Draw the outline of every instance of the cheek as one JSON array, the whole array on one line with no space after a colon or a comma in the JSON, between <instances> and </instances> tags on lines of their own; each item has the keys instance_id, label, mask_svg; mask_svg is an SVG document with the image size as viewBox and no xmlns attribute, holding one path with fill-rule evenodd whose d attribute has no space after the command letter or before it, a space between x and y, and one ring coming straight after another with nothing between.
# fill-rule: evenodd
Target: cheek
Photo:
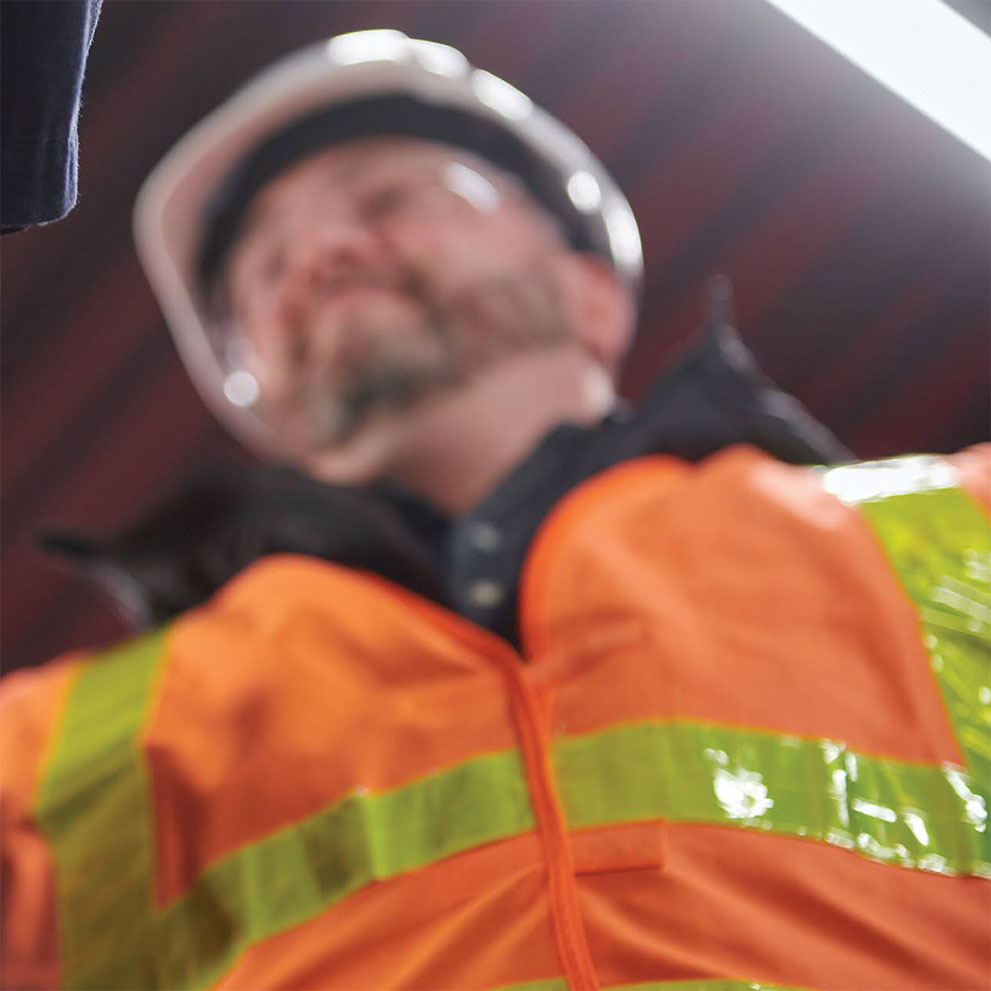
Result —
<instances>
[{"instance_id":1,"label":"cheek","mask_svg":"<svg viewBox=\"0 0 991 991\"><path fill-rule=\"evenodd\" d=\"M434 224L395 232L393 247L396 255L412 268L422 274L441 295L448 295L481 281L500 278L528 267L548 254L549 248L544 232L512 215L487 215L470 222L446 223L439 221Z\"/></svg>"},{"instance_id":2,"label":"cheek","mask_svg":"<svg viewBox=\"0 0 991 991\"><path fill-rule=\"evenodd\" d=\"M290 368L290 357L286 344L286 335L269 325L252 327L244 331L246 367L255 378L263 397L272 397L281 394L287 386Z\"/></svg>"}]
</instances>

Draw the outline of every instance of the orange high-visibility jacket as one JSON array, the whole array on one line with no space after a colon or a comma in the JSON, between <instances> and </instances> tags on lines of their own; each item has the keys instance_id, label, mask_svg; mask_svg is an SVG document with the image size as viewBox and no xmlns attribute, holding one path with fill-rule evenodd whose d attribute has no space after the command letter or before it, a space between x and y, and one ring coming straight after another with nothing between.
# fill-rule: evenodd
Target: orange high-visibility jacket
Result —
<instances>
[{"instance_id":1,"label":"orange high-visibility jacket","mask_svg":"<svg viewBox=\"0 0 991 991\"><path fill-rule=\"evenodd\" d=\"M784 465L748 448L732 448L695 467L661 455L628 462L589 480L558 504L532 545L520 583L523 651L387 580L298 555L262 558L207 603L161 630L94 658L74 658L6 681L3 709L5 982L9 987L140 988L753 988L980 989L989 986L989 600L988 475L972 452L951 460L918 457L817 470Z\"/></svg>"}]
</instances>

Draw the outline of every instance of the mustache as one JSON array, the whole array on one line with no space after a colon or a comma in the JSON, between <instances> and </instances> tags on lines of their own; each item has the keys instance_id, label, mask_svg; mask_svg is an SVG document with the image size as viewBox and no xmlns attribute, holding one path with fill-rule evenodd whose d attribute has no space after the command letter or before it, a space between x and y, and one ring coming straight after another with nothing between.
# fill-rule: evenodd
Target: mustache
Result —
<instances>
[{"instance_id":1,"label":"mustache","mask_svg":"<svg viewBox=\"0 0 991 991\"><path fill-rule=\"evenodd\" d=\"M308 299L301 315L304 319L310 316L338 294L353 289L382 289L404 295L432 310L436 308L436 295L426 278L409 266L356 266L331 271L312 281Z\"/></svg>"}]
</instances>

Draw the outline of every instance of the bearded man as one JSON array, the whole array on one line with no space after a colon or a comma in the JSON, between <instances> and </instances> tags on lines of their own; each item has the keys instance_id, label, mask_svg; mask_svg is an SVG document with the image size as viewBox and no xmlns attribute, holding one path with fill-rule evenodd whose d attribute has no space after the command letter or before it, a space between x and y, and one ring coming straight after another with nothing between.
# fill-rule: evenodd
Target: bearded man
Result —
<instances>
[{"instance_id":1,"label":"bearded man","mask_svg":"<svg viewBox=\"0 0 991 991\"><path fill-rule=\"evenodd\" d=\"M613 383L634 331L640 248L632 212L602 166L574 135L506 83L470 66L457 51L392 32L361 32L304 51L267 70L190 133L148 179L137 209L138 248L201 393L241 438L279 467L200 487L114 543L75 548L126 589L154 629L117 648L10 678L5 689L7 980L15 986L136 987L517 988L978 987L988 980L987 686L982 682L980 597L987 582L986 481L975 454L809 469L847 456L825 430L760 378L729 328L717 325L660 379L638 411L618 401Z\"/></svg>"}]
</instances>

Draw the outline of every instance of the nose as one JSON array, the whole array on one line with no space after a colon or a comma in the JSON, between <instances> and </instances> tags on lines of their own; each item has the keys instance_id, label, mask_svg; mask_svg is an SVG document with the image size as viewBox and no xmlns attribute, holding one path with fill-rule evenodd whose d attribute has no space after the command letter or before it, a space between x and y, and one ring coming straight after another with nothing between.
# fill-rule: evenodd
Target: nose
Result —
<instances>
[{"instance_id":1,"label":"nose","mask_svg":"<svg viewBox=\"0 0 991 991\"><path fill-rule=\"evenodd\" d=\"M313 291L329 292L341 281L380 267L384 248L382 241L370 228L355 217L315 215L296 225L288 235L283 283L283 304L291 307L312 298Z\"/></svg>"}]
</instances>

